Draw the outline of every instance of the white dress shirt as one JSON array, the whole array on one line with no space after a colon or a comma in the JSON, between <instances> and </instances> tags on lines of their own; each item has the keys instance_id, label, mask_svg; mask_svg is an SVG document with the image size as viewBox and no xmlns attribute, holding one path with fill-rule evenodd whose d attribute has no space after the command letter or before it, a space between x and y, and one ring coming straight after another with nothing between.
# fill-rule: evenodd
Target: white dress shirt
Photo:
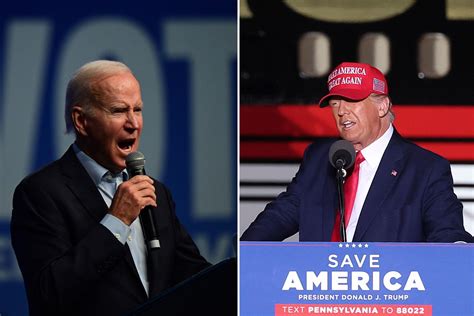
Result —
<instances>
[{"instance_id":1,"label":"white dress shirt","mask_svg":"<svg viewBox=\"0 0 474 316\"><path fill-rule=\"evenodd\" d=\"M386 132L379 138L361 151L365 159L360 165L358 186L350 219L346 229L347 239L348 242L352 242L360 215L363 206L372 182L381 160L391 138L394 130L391 124L390 125Z\"/></svg>"}]
</instances>

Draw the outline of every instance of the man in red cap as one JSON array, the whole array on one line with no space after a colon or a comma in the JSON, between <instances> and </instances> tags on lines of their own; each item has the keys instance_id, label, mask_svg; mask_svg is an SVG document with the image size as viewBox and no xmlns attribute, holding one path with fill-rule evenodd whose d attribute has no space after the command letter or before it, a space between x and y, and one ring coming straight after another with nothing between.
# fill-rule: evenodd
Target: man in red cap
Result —
<instances>
[{"instance_id":1,"label":"man in red cap","mask_svg":"<svg viewBox=\"0 0 474 316\"><path fill-rule=\"evenodd\" d=\"M330 106L341 137L352 144L356 152L354 167L348 170L344 186L345 206L345 225L348 241L359 242L454 242L459 241L474 242L473 237L463 228L462 205L453 192L453 183L449 161L402 138L392 125L394 118L392 111L387 82L383 74L376 68L364 63L344 62L335 68L328 77L328 94L319 101L321 107ZM300 241L341 241L339 232L340 220L335 170L328 159L331 143L323 142L310 145L306 150L299 170L285 192L281 193L275 201L271 202L242 235L241 240L282 240L298 232Z\"/></svg>"}]
</instances>

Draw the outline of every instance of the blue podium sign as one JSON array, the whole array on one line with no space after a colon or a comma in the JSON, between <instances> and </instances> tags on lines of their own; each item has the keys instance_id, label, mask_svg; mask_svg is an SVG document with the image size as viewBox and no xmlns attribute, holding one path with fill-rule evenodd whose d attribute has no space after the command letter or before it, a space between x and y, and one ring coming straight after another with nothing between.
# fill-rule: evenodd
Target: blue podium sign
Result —
<instances>
[{"instance_id":1,"label":"blue podium sign","mask_svg":"<svg viewBox=\"0 0 474 316\"><path fill-rule=\"evenodd\" d=\"M240 312L241 316L254 315L431 315L443 315L470 316L474 315L474 245L464 244L388 243L310 243L240 242Z\"/></svg>"}]
</instances>

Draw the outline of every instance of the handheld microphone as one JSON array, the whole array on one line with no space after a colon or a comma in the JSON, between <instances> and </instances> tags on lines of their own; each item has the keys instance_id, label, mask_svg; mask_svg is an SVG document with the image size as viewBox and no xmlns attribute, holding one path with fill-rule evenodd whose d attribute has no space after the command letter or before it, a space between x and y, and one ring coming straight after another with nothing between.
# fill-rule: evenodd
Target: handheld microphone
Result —
<instances>
[{"instance_id":1,"label":"handheld microphone","mask_svg":"<svg viewBox=\"0 0 474 316\"><path fill-rule=\"evenodd\" d=\"M143 230L145 241L150 249L160 248L160 243L159 238L158 231L155 226L153 211L151 206L146 206L141 212L139 216L141 225ZM137 175L146 175L144 166L145 164L145 158L142 153L137 151L129 154L126 158L126 166L129 176L133 177Z\"/></svg>"}]
</instances>

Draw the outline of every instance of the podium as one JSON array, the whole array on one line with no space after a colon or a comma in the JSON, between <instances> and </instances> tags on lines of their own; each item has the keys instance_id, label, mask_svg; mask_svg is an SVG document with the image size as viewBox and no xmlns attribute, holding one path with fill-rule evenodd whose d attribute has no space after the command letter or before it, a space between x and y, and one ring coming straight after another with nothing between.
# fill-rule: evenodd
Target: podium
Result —
<instances>
[{"instance_id":1,"label":"podium","mask_svg":"<svg viewBox=\"0 0 474 316\"><path fill-rule=\"evenodd\" d=\"M204 270L169 289L166 290L161 294L151 299L128 315L135 316L192 315L237 315L237 265L235 257L220 262Z\"/></svg>"},{"instance_id":2,"label":"podium","mask_svg":"<svg viewBox=\"0 0 474 316\"><path fill-rule=\"evenodd\" d=\"M474 244L440 243L326 243L302 242L240 242L240 315L272 315L279 316L290 315L295 316L333 315L424 316L441 315L474 316Z\"/></svg>"}]
</instances>

